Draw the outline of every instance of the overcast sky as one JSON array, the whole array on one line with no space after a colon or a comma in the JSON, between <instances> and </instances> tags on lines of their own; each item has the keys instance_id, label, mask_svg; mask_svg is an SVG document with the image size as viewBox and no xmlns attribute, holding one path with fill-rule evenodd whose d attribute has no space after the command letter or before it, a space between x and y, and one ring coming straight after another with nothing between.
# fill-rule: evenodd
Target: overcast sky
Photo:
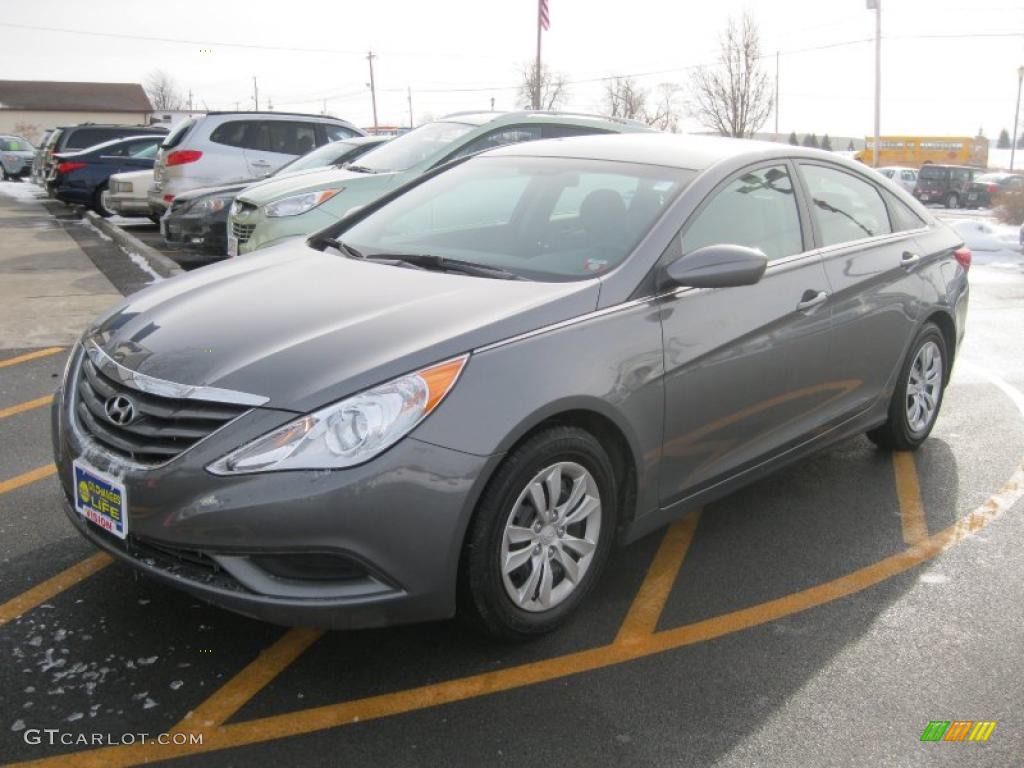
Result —
<instances>
[{"instance_id":1,"label":"overcast sky","mask_svg":"<svg viewBox=\"0 0 1024 768\"><path fill-rule=\"evenodd\" d=\"M314 112L327 111L365 126L372 123L365 50L374 49L380 123L408 124L407 87L411 87L416 120L465 109L514 107L520 68L535 55L536 0L389 0L358 2L307 0L280 3L180 0L170 3L58 0L3 3L2 23L68 29L78 33L3 28L0 79L140 81L153 69L167 70L184 89L191 89L196 106L219 109L252 108L252 76L258 77L261 107L269 97L275 109ZM873 132L873 15L862 0L800 0L691 2L658 0L550 0L551 28L543 40L545 62L574 82L621 74L648 73L638 79L648 88L670 81L686 87L692 66L714 61L720 33L730 15L749 10L760 24L767 72L774 78L776 49L780 55L780 130L862 136ZM1018 66L1024 65L1024 3L1019 0L883 0L882 134L971 135L982 126L990 139L1012 125ZM568 108L600 111L601 83L572 84ZM188 43L89 36L83 31L194 40ZM230 44L324 50L271 50ZM978 35L961 39L923 36ZM697 123L685 120L686 129L699 130ZM763 130L773 131L773 117Z\"/></svg>"}]
</instances>

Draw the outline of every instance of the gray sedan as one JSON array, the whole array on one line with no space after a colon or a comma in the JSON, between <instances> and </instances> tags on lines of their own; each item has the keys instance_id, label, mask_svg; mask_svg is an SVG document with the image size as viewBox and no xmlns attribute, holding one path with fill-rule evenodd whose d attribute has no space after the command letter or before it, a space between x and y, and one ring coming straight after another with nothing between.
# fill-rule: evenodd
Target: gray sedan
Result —
<instances>
[{"instance_id":1,"label":"gray sedan","mask_svg":"<svg viewBox=\"0 0 1024 768\"><path fill-rule=\"evenodd\" d=\"M275 622L347 628L436 619L461 612L500 638L529 638L566 621L598 579L614 541L628 542L773 470L861 432L883 448L914 449L927 438L935 422L966 320L970 253L957 236L899 188L867 169L816 150L738 140L636 134L543 141L489 151L435 170L317 234L163 282L125 300L87 330L71 356L53 411L54 448L69 520L91 542L145 573L227 608Z\"/></svg>"}]
</instances>

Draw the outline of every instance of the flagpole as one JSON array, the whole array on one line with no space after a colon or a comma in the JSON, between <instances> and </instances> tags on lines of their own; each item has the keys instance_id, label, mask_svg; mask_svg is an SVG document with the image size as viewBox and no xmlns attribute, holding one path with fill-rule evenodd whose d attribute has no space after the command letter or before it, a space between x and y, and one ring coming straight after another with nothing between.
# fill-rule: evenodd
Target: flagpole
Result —
<instances>
[{"instance_id":1,"label":"flagpole","mask_svg":"<svg viewBox=\"0 0 1024 768\"><path fill-rule=\"evenodd\" d=\"M545 0L538 0L537 13L537 35L536 56L535 77L533 99L533 110L540 110L541 106L541 46L542 22L542 4Z\"/></svg>"}]
</instances>

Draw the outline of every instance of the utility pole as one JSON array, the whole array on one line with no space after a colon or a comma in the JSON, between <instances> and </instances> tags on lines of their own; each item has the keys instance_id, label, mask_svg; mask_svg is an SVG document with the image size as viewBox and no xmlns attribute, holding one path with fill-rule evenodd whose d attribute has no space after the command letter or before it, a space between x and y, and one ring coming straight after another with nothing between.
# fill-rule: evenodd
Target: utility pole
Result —
<instances>
[{"instance_id":1,"label":"utility pole","mask_svg":"<svg viewBox=\"0 0 1024 768\"><path fill-rule=\"evenodd\" d=\"M373 64L373 60L377 57L369 50L367 57L369 64L369 72L370 80L369 85L371 92L374 131L376 135L378 127L377 107L376 103L375 86Z\"/></svg>"},{"instance_id":2,"label":"utility pole","mask_svg":"<svg viewBox=\"0 0 1024 768\"><path fill-rule=\"evenodd\" d=\"M412 100L411 90L411 86L407 86L407 91L409 114L409 121L410 131L414 126L414 122Z\"/></svg>"},{"instance_id":3,"label":"utility pole","mask_svg":"<svg viewBox=\"0 0 1024 768\"><path fill-rule=\"evenodd\" d=\"M882 0L866 0L867 9L875 11L875 93L874 136L873 167L879 167L881 146L880 141L880 101L881 79L881 4Z\"/></svg>"},{"instance_id":4,"label":"utility pole","mask_svg":"<svg viewBox=\"0 0 1024 768\"><path fill-rule=\"evenodd\" d=\"M495 102L495 97L492 96L490 99L490 111L494 112Z\"/></svg>"},{"instance_id":5,"label":"utility pole","mask_svg":"<svg viewBox=\"0 0 1024 768\"><path fill-rule=\"evenodd\" d=\"M193 96L192 91L193 90L189 89L188 94L188 104L187 108L190 113L193 108Z\"/></svg>"},{"instance_id":6,"label":"utility pole","mask_svg":"<svg viewBox=\"0 0 1024 768\"><path fill-rule=\"evenodd\" d=\"M1024 66L1020 66L1017 71L1018 75L1018 89L1015 112L1013 135L1011 139L1011 148L1010 171L1014 171L1015 153L1018 141L1017 130L1018 132L1018 121L1020 109L1022 83L1024 83Z\"/></svg>"},{"instance_id":7,"label":"utility pole","mask_svg":"<svg viewBox=\"0 0 1024 768\"><path fill-rule=\"evenodd\" d=\"M254 110L258 112L259 110L257 79L256 76L253 76L253 89L254 97L253 95L254 103Z\"/></svg>"},{"instance_id":8,"label":"utility pole","mask_svg":"<svg viewBox=\"0 0 1024 768\"><path fill-rule=\"evenodd\" d=\"M777 49L776 56L775 89L775 131L775 141L779 142L779 65L780 53Z\"/></svg>"},{"instance_id":9,"label":"utility pole","mask_svg":"<svg viewBox=\"0 0 1024 768\"><path fill-rule=\"evenodd\" d=\"M534 78L533 101L532 108L539 111L541 107L541 48L543 17L543 5L546 0L538 0L538 15L537 32L536 57Z\"/></svg>"}]
</instances>

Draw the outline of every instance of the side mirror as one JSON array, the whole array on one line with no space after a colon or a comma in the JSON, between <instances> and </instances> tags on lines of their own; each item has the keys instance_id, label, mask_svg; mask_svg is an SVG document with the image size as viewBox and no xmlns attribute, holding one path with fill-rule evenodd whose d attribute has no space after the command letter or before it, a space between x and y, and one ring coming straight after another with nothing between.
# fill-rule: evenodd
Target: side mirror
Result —
<instances>
[{"instance_id":1,"label":"side mirror","mask_svg":"<svg viewBox=\"0 0 1024 768\"><path fill-rule=\"evenodd\" d=\"M712 288L742 286L755 284L762 278L767 266L767 258L763 252L757 249L736 245L721 244L706 246L679 257L665 268L664 273L668 280L678 286L701 288Z\"/></svg>"}]
</instances>

